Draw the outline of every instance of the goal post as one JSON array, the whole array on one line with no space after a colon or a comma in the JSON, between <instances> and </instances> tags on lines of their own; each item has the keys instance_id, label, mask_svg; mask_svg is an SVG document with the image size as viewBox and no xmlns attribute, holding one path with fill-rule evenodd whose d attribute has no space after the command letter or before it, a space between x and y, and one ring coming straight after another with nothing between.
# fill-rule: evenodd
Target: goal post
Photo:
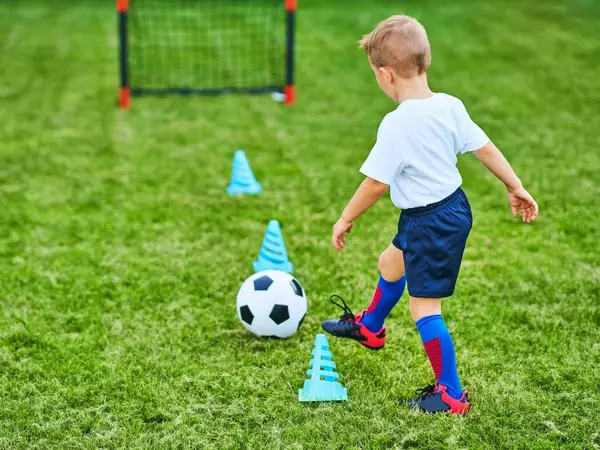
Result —
<instances>
[{"instance_id":1,"label":"goal post","mask_svg":"<svg viewBox=\"0 0 600 450\"><path fill-rule=\"evenodd\" d=\"M118 103L121 108L129 108L133 96L180 94L216 95L230 93L245 93L249 94L274 93L288 105L294 104L296 97L294 82L295 50L295 17L298 0L116 0L118 19L120 82Z\"/></svg>"},{"instance_id":2,"label":"goal post","mask_svg":"<svg viewBox=\"0 0 600 450\"><path fill-rule=\"evenodd\" d=\"M285 103L288 104L293 104L295 100L294 69L294 62L295 44L294 40L295 32L295 15L297 7L297 0L285 0L286 16L286 74L285 72L286 81L284 93Z\"/></svg>"},{"instance_id":3,"label":"goal post","mask_svg":"<svg viewBox=\"0 0 600 450\"><path fill-rule=\"evenodd\" d=\"M118 17L119 41L119 56L120 76L119 97L118 106L125 109L130 108L130 92L128 74L128 29L127 24L129 4L128 0L117 0L116 4Z\"/></svg>"}]
</instances>

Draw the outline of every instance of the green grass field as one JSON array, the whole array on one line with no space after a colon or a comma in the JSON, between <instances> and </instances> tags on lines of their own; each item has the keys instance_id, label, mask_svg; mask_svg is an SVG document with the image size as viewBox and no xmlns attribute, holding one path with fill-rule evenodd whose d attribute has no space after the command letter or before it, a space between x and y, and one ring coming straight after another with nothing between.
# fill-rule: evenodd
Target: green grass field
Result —
<instances>
[{"instance_id":1,"label":"green grass field","mask_svg":"<svg viewBox=\"0 0 600 450\"><path fill-rule=\"evenodd\" d=\"M542 2L468 1L302 1L298 19L298 104L290 110L264 96L136 98L130 112L115 109L117 78L115 18L112 2L36 2L3 1L0 10L0 449L165 448L232 449L504 449L600 449L600 247L599 242L600 146L600 7L592 0ZM461 169L476 219L455 296L445 302L445 316L454 336L461 375L474 404L467 418L418 415L397 404L433 378L404 298L388 321L389 339L385 351L369 353L353 342L330 341L341 377L349 392L348 403L305 405L296 401L320 321L340 312L327 301L330 294L340 293L358 310L369 301L377 278L377 257L394 235L398 213L387 197L359 221L344 253L336 254L330 246L330 228L361 178L358 169L373 144L379 120L395 106L380 93L356 41L380 20L399 10L419 17L428 29L433 48L432 88L463 98L473 117L500 146L540 205L540 218L530 226L512 221L502 187L471 154L461 158ZM261 340L244 331L235 314L235 292L251 271L268 219L280 219L292 261L309 297L309 315L298 334L285 341ZM265 190L255 198L230 198L225 193L233 151L244 147Z\"/></svg>"}]
</instances>

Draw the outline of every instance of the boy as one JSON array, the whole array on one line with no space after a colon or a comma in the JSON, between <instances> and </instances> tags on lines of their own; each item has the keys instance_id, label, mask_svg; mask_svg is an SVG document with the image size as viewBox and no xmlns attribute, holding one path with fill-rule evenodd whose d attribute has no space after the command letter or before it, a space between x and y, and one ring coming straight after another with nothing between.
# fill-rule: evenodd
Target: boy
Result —
<instances>
[{"instance_id":1,"label":"boy","mask_svg":"<svg viewBox=\"0 0 600 450\"><path fill-rule=\"evenodd\" d=\"M401 14L386 19L359 42L366 53L378 84L382 91L400 106L385 116L378 130L377 141L360 170L366 177L344 210L333 228L332 242L337 252L343 249L354 222L390 188L393 204L401 209L397 235L379 258L380 278L373 298L368 308L355 316L343 301L343 305L333 302L344 309L342 318L323 321L322 328L335 336L353 339L370 349L380 349L385 345L386 329L383 322L402 295L407 280L410 297L409 307L411 316L417 327L435 375L436 383L416 391L417 397L408 403L411 408L429 412L465 413L470 409L467 393L463 390L458 376L452 339L441 315L441 299L453 294L467 238L472 225L471 209L465 194L460 188L462 180L456 166L458 153L472 152L488 169L506 185L512 215L516 218L519 210L524 222L531 222L537 217L538 207L502 154L479 127L471 120L462 102L458 99L442 93L433 93L428 86L427 73L431 60L430 46L424 27L415 19Z\"/></svg>"}]
</instances>

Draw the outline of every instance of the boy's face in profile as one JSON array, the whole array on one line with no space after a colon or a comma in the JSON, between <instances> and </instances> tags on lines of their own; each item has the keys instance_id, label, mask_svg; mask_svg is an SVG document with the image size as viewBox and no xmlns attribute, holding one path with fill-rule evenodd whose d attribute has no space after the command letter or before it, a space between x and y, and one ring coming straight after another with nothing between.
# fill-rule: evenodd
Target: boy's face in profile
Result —
<instances>
[{"instance_id":1,"label":"boy's face in profile","mask_svg":"<svg viewBox=\"0 0 600 450\"><path fill-rule=\"evenodd\" d=\"M396 94L393 82L395 74L389 68L385 67L377 68L369 59L369 63L373 72L374 72L377 83L381 90L392 100L397 101Z\"/></svg>"}]
</instances>

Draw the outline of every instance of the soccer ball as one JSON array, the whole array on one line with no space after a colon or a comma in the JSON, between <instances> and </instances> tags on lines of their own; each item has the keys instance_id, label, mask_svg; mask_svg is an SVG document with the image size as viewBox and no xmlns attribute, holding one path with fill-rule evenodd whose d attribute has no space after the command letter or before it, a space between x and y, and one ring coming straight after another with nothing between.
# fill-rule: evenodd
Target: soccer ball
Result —
<instances>
[{"instance_id":1,"label":"soccer ball","mask_svg":"<svg viewBox=\"0 0 600 450\"><path fill-rule=\"evenodd\" d=\"M307 311L307 300L305 292L299 282L293 277L285 272L273 270L266 270L255 274L244 281L237 295L237 310L238 316L245 328L257 336L286 338L294 334L302 323Z\"/></svg>"}]
</instances>

